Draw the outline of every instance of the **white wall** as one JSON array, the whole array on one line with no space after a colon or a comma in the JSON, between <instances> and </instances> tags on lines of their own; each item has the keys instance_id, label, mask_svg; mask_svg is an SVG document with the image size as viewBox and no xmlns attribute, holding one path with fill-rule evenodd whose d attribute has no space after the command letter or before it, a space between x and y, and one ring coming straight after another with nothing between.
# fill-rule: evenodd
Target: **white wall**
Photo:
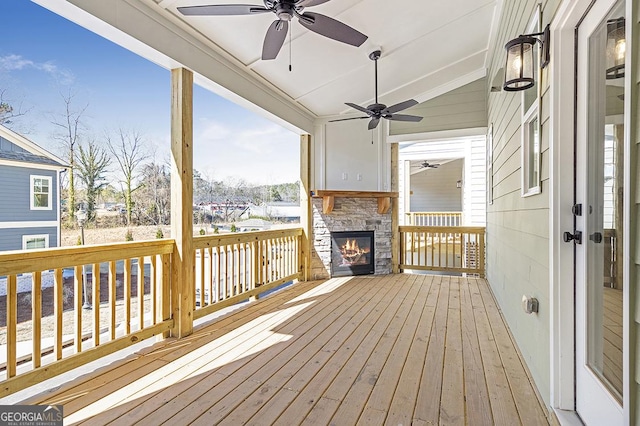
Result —
<instances>
[{"instance_id":1,"label":"white wall","mask_svg":"<svg viewBox=\"0 0 640 426\"><path fill-rule=\"evenodd\" d=\"M387 130L387 122L383 119L374 131L367 130L368 120L350 120L352 121L328 122L318 125L314 134L314 189L370 191L388 191L390 187L390 146L383 140Z\"/></svg>"}]
</instances>

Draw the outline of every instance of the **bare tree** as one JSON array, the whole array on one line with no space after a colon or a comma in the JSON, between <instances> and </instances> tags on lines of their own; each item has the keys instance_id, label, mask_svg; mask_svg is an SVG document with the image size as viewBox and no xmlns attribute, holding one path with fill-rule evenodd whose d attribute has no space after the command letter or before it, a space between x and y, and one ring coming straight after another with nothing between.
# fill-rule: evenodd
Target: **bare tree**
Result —
<instances>
[{"instance_id":1,"label":"bare tree","mask_svg":"<svg viewBox=\"0 0 640 426\"><path fill-rule=\"evenodd\" d=\"M74 176L76 165L76 148L80 138L83 127L82 118L89 104L79 109L74 109L73 104L75 94L70 88L67 93L60 93L64 104L64 111L57 116L52 122L57 130L53 136L55 140L59 142L66 158L70 166L68 174L68 207L69 211L68 220L70 225L73 225L74 221L73 213L75 209L76 202L75 191L75 181Z\"/></svg>"},{"instance_id":2,"label":"bare tree","mask_svg":"<svg viewBox=\"0 0 640 426\"><path fill-rule=\"evenodd\" d=\"M87 210L88 218L92 222L95 218L95 208L96 200L101 191L107 184L104 174L110 164L110 160L105 149L97 145L94 140L86 143L86 149L81 143L78 147L77 164L77 171L78 177L84 184L86 191Z\"/></svg>"},{"instance_id":3,"label":"bare tree","mask_svg":"<svg viewBox=\"0 0 640 426\"><path fill-rule=\"evenodd\" d=\"M134 188L134 183L137 177L138 168L147 156L146 144L142 134L135 130L127 130L119 128L114 136L107 134L106 136L108 149L113 155L119 167L122 174L122 183L125 185L123 190L125 199L126 215L127 225L131 224L133 200L132 199L132 194L138 187Z\"/></svg>"},{"instance_id":4,"label":"bare tree","mask_svg":"<svg viewBox=\"0 0 640 426\"><path fill-rule=\"evenodd\" d=\"M13 123L14 120L19 117L24 115L29 111L23 109L21 103L17 110L14 106L14 102L6 98L6 89L0 89L0 124L5 125Z\"/></svg>"}]
</instances>

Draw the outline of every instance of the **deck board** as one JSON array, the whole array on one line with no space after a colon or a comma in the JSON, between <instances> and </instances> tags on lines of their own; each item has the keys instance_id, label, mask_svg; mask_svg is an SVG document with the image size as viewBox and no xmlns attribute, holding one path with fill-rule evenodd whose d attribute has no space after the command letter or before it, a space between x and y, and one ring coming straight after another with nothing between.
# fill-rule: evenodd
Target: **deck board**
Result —
<instances>
[{"instance_id":1,"label":"deck board","mask_svg":"<svg viewBox=\"0 0 640 426\"><path fill-rule=\"evenodd\" d=\"M326 424L548 424L547 418L488 287L483 279L427 275L397 275L344 278L297 284L289 290L270 296L195 330L193 335L181 340L168 339L81 379L29 402L64 404L65 424L233 424L321 425Z\"/></svg>"}]
</instances>

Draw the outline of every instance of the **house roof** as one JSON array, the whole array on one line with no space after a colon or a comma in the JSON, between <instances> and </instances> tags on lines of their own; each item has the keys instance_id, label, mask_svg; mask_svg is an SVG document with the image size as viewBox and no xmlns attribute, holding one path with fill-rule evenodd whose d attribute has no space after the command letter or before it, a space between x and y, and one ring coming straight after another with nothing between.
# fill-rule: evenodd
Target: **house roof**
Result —
<instances>
[{"instance_id":1,"label":"house roof","mask_svg":"<svg viewBox=\"0 0 640 426\"><path fill-rule=\"evenodd\" d=\"M400 2L385 0L332 0L304 10L330 16L369 36L362 46L356 47L337 42L307 30L294 18L291 26L291 44L288 37L276 60L260 60L265 33L276 17L271 13L261 13L250 16L185 16L176 8L185 6L245 3L264 6L261 0L112 0L108 1L78 0L63 2L56 0L37 0L39 4L91 30L168 69L185 67L193 71L197 83L250 109L260 112L290 129L312 133L318 120L359 116L345 101L365 106L374 102L374 65L368 54L377 49L383 50L378 73L380 102L390 105L412 98L421 103L485 76L504 0L407 0Z\"/></svg>"},{"instance_id":2,"label":"house roof","mask_svg":"<svg viewBox=\"0 0 640 426\"><path fill-rule=\"evenodd\" d=\"M0 151L0 159L12 161L51 166L63 168L68 168L69 166L65 161L44 149L32 141L21 135L1 125L0 126L0 136L15 145L23 149L28 152L4 151Z\"/></svg>"},{"instance_id":3,"label":"house roof","mask_svg":"<svg viewBox=\"0 0 640 426\"><path fill-rule=\"evenodd\" d=\"M0 151L0 159L21 162L26 163L47 165L59 167L63 168L68 166L61 163L50 158L44 156L21 152L5 151Z\"/></svg>"}]
</instances>

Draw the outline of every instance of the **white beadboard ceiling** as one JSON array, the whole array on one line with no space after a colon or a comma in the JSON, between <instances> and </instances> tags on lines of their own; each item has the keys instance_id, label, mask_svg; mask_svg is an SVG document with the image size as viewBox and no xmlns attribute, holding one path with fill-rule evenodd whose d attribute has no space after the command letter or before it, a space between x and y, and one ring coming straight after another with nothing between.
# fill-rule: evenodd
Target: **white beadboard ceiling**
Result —
<instances>
[{"instance_id":1,"label":"white beadboard ceiling","mask_svg":"<svg viewBox=\"0 0 640 426\"><path fill-rule=\"evenodd\" d=\"M106 0L99 2L92 0L67 0L66 6L60 6L60 0L33 0L139 53L146 51L100 27L105 22L182 65L187 62L170 51L171 46L153 41L154 21L160 28L193 37L205 46L200 51L210 50L233 65L232 73L244 73L246 78L259 82L286 103L315 119L354 112L343 103L350 102L365 106L374 101L374 63L368 58L369 52L381 48L383 54L379 62L379 97L381 102L389 105L412 98L421 102L485 76L489 60L488 55L503 0L332 0L305 10L324 14L343 22L368 36L368 40L359 48L337 42L307 30L294 19L292 23L292 43L287 39L277 58L271 61L260 60L263 41L267 28L277 17L271 13L246 16L183 16L176 8L183 6L223 4L265 4L260 0ZM126 9L152 17L143 27L127 27ZM212 75L206 75L208 79L224 87L226 91L246 99L248 95ZM268 103L249 100L269 112ZM294 71L288 70L290 49ZM69 12L69 7L80 9L82 13ZM95 17L104 22L96 24Z\"/></svg>"}]
</instances>

